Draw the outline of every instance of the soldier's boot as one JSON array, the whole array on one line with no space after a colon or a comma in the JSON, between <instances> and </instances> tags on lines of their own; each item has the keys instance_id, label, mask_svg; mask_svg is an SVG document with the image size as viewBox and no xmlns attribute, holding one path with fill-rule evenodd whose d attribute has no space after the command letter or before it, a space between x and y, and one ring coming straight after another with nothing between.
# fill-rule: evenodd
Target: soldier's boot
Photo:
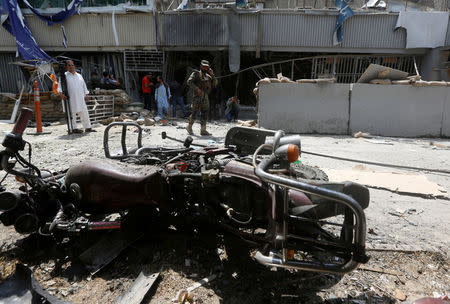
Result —
<instances>
[{"instance_id":1,"label":"soldier's boot","mask_svg":"<svg viewBox=\"0 0 450 304\"><path fill-rule=\"evenodd\" d=\"M206 124L202 124L201 127L200 135L201 134L203 136L208 136L212 135L206 130Z\"/></svg>"},{"instance_id":2,"label":"soldier's boot","mask_svg":"<svg viewBox=\"0 0 450 304\"><path fill-rule=\"evenodd\" d=\"M189 123L186 127L186 129L189 135L193 135L194 134L192 129L192 125L193 125L190 121Z\"/></svg>"}]
</instances>

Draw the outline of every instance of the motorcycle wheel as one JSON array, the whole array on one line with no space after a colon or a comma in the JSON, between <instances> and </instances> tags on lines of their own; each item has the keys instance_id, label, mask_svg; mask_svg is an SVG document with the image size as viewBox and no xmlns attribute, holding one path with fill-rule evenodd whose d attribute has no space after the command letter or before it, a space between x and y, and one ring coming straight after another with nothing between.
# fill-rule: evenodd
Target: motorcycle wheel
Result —
<instances>
[{"instance_id":1,"label":"motorcycle wheel","mask_svg":"<svg viewBox=\"0 0 450 304\"><path fill-rule=\"evenodd\" d=\"M300 163L294 163L296 164L292 164L292 166L296 173L296 175L298 179L308 180L323 181L329 181L329 179L326 173L322 170L316 167L311 166Z\"/></svg>"}]
</instances>

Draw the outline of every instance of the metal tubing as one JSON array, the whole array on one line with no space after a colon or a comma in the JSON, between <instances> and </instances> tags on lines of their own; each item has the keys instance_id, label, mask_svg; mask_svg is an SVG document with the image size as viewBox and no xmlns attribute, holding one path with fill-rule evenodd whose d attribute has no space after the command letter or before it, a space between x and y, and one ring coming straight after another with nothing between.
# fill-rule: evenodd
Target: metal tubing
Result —
<instances>
[{"instance_id":1,"label":"metal tubing","mask_svg":"<svg viewBox=\"0 0 450 304\"><path fill-rule=\"evenodd\" d=\"M280 130L276 132L274 136L273 143L272 152L276 152L274 151L278 148L280 141L280 139L285 135L284 131L282 131Z\"/></svg>"},{"instance_id":2,"label":"metal tubing","mask_svg":"<svg viewBox=\"0 0 450 304\"><path fill-rule=\"evenodd\" d=\"M365 240L366 222L364 213L361 206L351 197L342 193L304 183L291 179L265 172L266 168L274 162L277 158L274 154L268 159L263 160L255 169L255 174L261 179L266 182L284 187L301 191L339 202L350 208L355 216L356 222L354 242L355 242L355 249L365 247ZM267 256L258 251L255 256L257 261L265 265L302 270L311 270L320 272L343 273L349 272L357 267L359 263L352 259L343 265L316 263L311 261L305 262L294 260L290 260L286 261L282 258Z\"/></svg>"},{"instance_id":3,"label":"metal tubing","mask_svg":"<svg viewBox=\"0 0 450 304\"><path fill-rule=\"evenodd\" d=\"M277 159L273 154L269 159L263 160L255 169L255 174L264 181L284 187L301 191L339 202L350 208L355 215L356 223L355 236L355 242L359 245L365 247L365 240L366 222L364 213L362 207L351 197L342 193L304 183L299 181L277 175L273 175L265 172L266 168Z\"/></svg>"},{"instance_id":4,"label":"metal tubing","mask_svg":"<svg viewBox=\"0 0 450 304\"><path fill-rule=\"evenodd\" d=\"M257 251L255 255L255 259L260 263L268 266L272 266L291 269L304 270L309 271L313 270L319 272L342 274L349 272L355 269L358 265L358 263L352 260L343 265L335 264L328 264L312 262L305 262L290 260L284 263L280 258L267 256L263 255L260 251Z\"/></svg>"},{"instance_id":5,"label":"metal tubing","mask_svg":"<svg viewBox=\"0 0 450 304\"><path fill-rule=\"evenodd\" d=\"M104 138L103 142L105 154L105 157L112 159L121 159L128 156L128 151L126 145L126 140L125 142L126 137L127 127L130 126L136 127L138 130L138 135L137 144L138 148L142 148L142 130L141 126L136 123L126 122L114 122L109 124L106 128L104 132ZM109 147L109 130L114 126L122 126L122 135L121 142L123 154L121 155L117 155L113 156L110 154Z\"/></svg>"}]
</instances>

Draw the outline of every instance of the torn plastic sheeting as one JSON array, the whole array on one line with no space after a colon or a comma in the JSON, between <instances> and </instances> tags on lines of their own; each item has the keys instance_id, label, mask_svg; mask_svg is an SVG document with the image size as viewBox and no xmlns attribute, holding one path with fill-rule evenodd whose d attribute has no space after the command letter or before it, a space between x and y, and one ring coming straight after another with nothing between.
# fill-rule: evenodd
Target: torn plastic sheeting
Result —
<instances>
[{"instance_id":1,"label":"torn plastic sheeting","mask_svg":"<svg viewBox=\"0 0 450 304\"><path fill-rule=\"evenodd\" d=\"M56 23L62 23L67 19L73 15L79 12L79 8L80 8L83 1L81 0L74 0L63 9L56 13L52 15L43 14L38 10L32 7L32 6L27 0L23 0L24 4L40 19L46 22L50 26Z\"/></svg>"},{"instance_id":2,"label":"torn plastic sheeting","mask_svg":"<svg viewBox=\"0 0 450 304\"><path fill-rule=\"evenodd\" d=\"M229 68L232 73L239 71L240 67L240 51L241 37L240 20L237 14L232 13L227 15L228 26L229 32Z\"/></svg>"},{"instance_id":3,"label":"torn plastic sheeting","mask_svg":"<svg viewBox=\"0 0 450 304\"><path fill-rule=\"evenodd\" d=\"M51 62L52 60L48 54L39 47L30 30L16 0L9 0L7 1L3 1L3 10L7 12L8 16L5 19L2 15L1 22L2 20L2 25L15 39L18 51L25 60L28 60L42 62Z\"/></svg>"},{"instance_id":4,"label":"torn plastic sheeting","mask_svg":"<svg viewBox=\"0 0 450 304\"><path fill-rule=\"evenodd\" d=\"M112 28L114 36L115 41L115 45L118 46L119 46L119 42L116 26L115 17L115 13L113 10L112 17Z\"/></svg>"},{"instance_id":5,"label":"torn plastic sheeting","mask_svg":"<svg viewBox=\"0 0 450 304\"><path fill-rule=\"evenodd\" d=\"M40 19L46 22L49 27L57 23L61 23L61 27L63 38L63 43L64 48L67 48L67 44L68 42L65 30L63 25L64 21L75 14L79 13L79 10L83 1L84 0L74 0L63 9L52 15L43 14L38 10L34 8L27 0L23 0L24 4Z\"/></svg>"},{"instance_id":6,"label":"torn plastic sheeting","mask_svg":"<svg viewBox=\"0 0 450 304\"><path fill-rule=\"evenodd\" d=\"M346 20L354 15L353 11L348 4L349 3L345 0L335 0L335 4L339 9L339 13L336 25L333 34L333 45L338 45L342 43L343 41L343 24Z\"/></svg>"},{"instance_id":7,"label":"torn plastic sheeting","mask_svg":"<svg viewBox=\"0 0 450 304\"><path fill-rule=\"evenodd\" d=\"M126 4L119 4L115 6L95 7L82 7L78 10L81 14L88 13L110 13L114 12L117 14L124 14L128 11L133 12L153 12L153 2L151 5L141 6L133 6ZM48 8L44 10L41 10L43 14L47 15L48 14L54 14L60 11L62 8ZM21 11L25 14L32 14L32 11L29 9L24 9Z\"/></svg>"},{"instance_id":8,"label":"torn plastic sheeting","mask_svg":"<svg viewBox=\"0 0 450 304\"><path fill-rule=\"evenodd\" d=\"M39 304L43 303L50 304L68 304L72 303L61 300L50 294L44 289L34 277L30 269L22 264L17 264L15 274L0 284L0 304L16 303L27 304Z\"/></svg>"},{"instance_id":9,"label":"torn plastic sheeting","mask_svg":"<svg viewBox=\"0 0 450 304\"><path fill-rule=\"evenodd\" d=\"M182 2L180 4L175 10L178 10L187 9L187 6L188 0L182 0Z\"/></svg>"},{"instance_id":10,"label":"torn plastic sheeting","mask_svg":"<svg viewBox=\"0 0 450 304\"><path fill-rule=\"evenodd\" d=\"M361 8L364 9L371 8L382 9L386 9L387 6L385 1L381 0L369 0L368 2L364 4Z\"/></svg>"}]
</instances>

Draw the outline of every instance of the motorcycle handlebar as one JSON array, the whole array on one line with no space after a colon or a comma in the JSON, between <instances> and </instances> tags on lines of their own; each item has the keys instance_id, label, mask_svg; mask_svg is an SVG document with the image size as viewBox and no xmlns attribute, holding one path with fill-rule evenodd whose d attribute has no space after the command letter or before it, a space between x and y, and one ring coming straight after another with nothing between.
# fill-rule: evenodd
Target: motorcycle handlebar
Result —
<instances>
[{"instance_id":1,"label":"motorcycle handlebar","mask_svg":"<svg viewBox=\"0 0 450 304\"><path fill-rule=\"evenodd\" d=\"M32 110L28 108L22 108L18 119L15 124L11 133L21 136L26 128L27 126L27 124L31 116L32 112Z\"/></svg>"}]
</instances>

